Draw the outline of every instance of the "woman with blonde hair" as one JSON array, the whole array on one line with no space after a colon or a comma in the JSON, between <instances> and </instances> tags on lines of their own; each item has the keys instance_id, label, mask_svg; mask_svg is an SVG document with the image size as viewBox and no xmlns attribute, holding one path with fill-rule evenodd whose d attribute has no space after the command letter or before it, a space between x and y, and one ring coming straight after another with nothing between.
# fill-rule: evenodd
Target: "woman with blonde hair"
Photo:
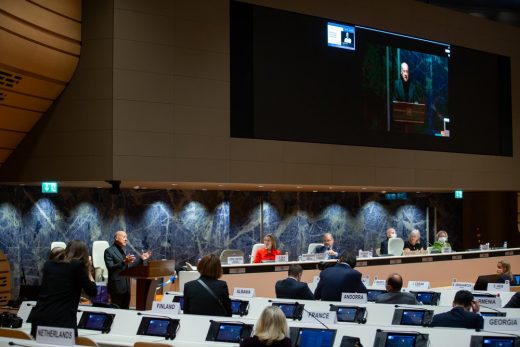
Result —
<instances>
[{"instance_id":1,"label":"woman with blonde hair","mask_svg":"<svg viewBox=\"0 0 520 347\"><path fill-rule=\"evenodd\" d=\"M281 309L277 306L268 306L263 311L255 327L255 333L253 337L247 337L240 343L240 347L261 347L265 346L278 347L292 347L291 341L288 337L288 326L286 318Z\"/></svg>"},{"instance_id":2,"label":"woman with blonde hair","mask_svg":"<svg viewBox=\"0 0 520 347\"><path fill-rule=\"evenodd\" d=\"M506 279L507 280L512 284L510 285L514 285L513 281L513 277L511 271L511 267L510 263L504 260L500 260L497 264L497 272L498 276L497 283L505 283Z\"/></svg>"},{"instance_id":3,"label":"woman with blonde hair","mask_svg":"<svg viewBox=\"0 0 520 347\"><path fill-rule=\"evenodd\" d=\"M405 242L404 246L404 250L410 251L414 251L421 250L426 248L425 246L421 244L420 237L420 231L417 229L413 229L410 233L408 237L408 241Z\"/></svg>"}]
</instances>

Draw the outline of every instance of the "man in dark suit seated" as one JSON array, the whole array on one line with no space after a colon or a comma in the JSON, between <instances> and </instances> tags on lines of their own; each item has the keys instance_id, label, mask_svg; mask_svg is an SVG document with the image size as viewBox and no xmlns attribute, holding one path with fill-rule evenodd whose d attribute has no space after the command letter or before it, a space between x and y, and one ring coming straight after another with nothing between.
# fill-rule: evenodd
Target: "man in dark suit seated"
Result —
<instances>
[{"instance_id":1,"label":"man in dark suit seated","mask_svg":"<svg viewBox=\"0 0 520 347\"><path fill-rule=\"evenodd\" d=\"M456 293L453 303L453 307L450 311L440 314L434 315L431 325L433 327L449 327L473 329L482 329L483 325L483 318L479 314L480 305L478 301L475 301L472 293L466 290L461 290Z\"/></svg>"},{"instance_id":2,"label":"man in dark suit seated","mask_svg":"<svg viewBox=\"0 0 520 347\"><path fill-rule=\"evenodd\" d=\"M389 239L398 237L397 236L396 231L394 228L391 227L387 229L386 234L386 239L380 243L380 255L387 255L388 253L388 243Z\"/></svg>"},{"instance_id":3,"label":"man in dark suit seated","mask_svg":"<svg viewBox=\"0 0 520 347\"><path fill-rule=\"evenodd\" d=\"M387 293L380 294L376 299L375 303L400 304L405 304L414 305L418 304L415 295L411 293L405 292L401 292L403 281L401 275L394 273L387 278L386 283L386 287Z\"/></svg>"},{"instance_id":4,"label":"man in dark suit seated","mask_svg":"<svg viewBox=\"0 0 520 347\"><path fill-rule=\"evenodd\" d=\"M364 293L368 292L361 280L362 276L360 272L354 270L356 263L356 256L346 251L344 251L339 257L338 263L335 265L327 268L320 273L320 279L314 294L314 298L317 300L332 301L341 301L341 296L343 292L352 293Z\"/></svg>"},{"instance_id":5,"label":"man in dark suit seated","mask_svg":"<svg viewBox=\"0 0 520 347\"><path fill-rule=\"evenodd\" d=\"M308 300L314 300L313 295L308 286L306 282L301 282L301 278L303 270L301 266L296 264L294 264L289 267L288 274L288 278L283 280L277 281L275 287L276 297L279 298L291 299Z\"/></svg>"},{"instance_id":6,"label":"man in dark suit seated","mask_svg":"<svg viewBox=\"0 0 520 347\"><path fill-rule=\"evenodd\" d=\"M326 253L328 259L338 259L339 254L339 250L336 245L335 247L334 244L334 239L331 233L325 233L323 237L323 246L319 246L315 248L315 253Z\"/></svg>"}]
</instances>

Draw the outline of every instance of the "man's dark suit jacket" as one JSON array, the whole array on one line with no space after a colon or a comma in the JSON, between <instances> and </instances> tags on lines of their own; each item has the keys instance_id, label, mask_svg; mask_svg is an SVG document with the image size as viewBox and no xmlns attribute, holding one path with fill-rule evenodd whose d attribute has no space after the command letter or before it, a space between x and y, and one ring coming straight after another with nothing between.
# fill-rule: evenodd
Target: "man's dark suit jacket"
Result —
<instances>
[{"instance_id":1,"label":"man's dark suit jacket","mask_svg":"<svg viewBox=\"0 0 520 347\"><path fill-rule=\"evenodd\" d=\"M389 292L378 295L376 299L376 303L399 304L403 304L414 305L418 304L418 303L414 294L405 292Z\"/></svg>"},{"instance_id":2,"label":"man's dark suit jacket","mask_svg":"<svg viewBox=\"0 0 520 347\"><path fill-rule=\"evenodd\" d=\"M505 308L520 308L520 292L516 292L511 298L509 302L503 307Z\"/></svg>"},{"instance_id":3,"label":"man's dark suit jacket","mask_svg":"<svg viewBox=\"0 0 520 347\"><path fill-rule=\"evenodd\" d=\"M95 282L91 282L87 274L84 264L78 261L72 261L68 263L52 261L47 261L44 265L43 270L43 274L41 287L36 307L31 311L31 334L35 337L37 325L44 326L68 328L74 329L77 336L77 312L82 289L90 296L95 296L97 291Z\"/></svg>"},{"instance_id":4,"label":"man's dark suit jacket","mask_svg":"<svg viewBox=\"0 0 520 347\"><path fill-rule=\"evenodd\" d=\"M463 307L453 307L450 311L443 313L435 315L433 317L431 324L432 327L453 327L457 328L478 329L483 329L483 318L478 314L471 312L465 311Z\"/></svg>"},{"instance_id":5,"label":"man's dark suit jacket","mask_svg":"<svg viewBox=\"0 0 520 347\"><path fill-rule=\"evenodd\" d=\"M108 270L108 280L107 285L108 293L121 294L130 292L130 281L128 277L120 276L120 272L124 270L138 265L142 263L141 258L137 254L135 261L129 264L124 264L125 255L121 252L121 248L115 244L112 245L104 251L104 258L106 266Z\"/></svg>"},{"instance_id":6,"label":"man's dark suit jacket","mask_svg":"<svg viewBox=\"0 0 520 347\"><path fill-rule=\"evenodd\" d=\"M315 252L316 253L324 253L328 250L332 250L338 254L336 256L330 255L327 257L330 259L338 259L339 253L339 249L333 243L332 247L327 247L323 245L321 246L316 247Z\"/></svg>"},{"instance_id":7,"label":"man's dark suit jacket","mask_svg":"<svg viewBox=\"0 0 520 347\"><path fill-rule=\"evenodd\" d=\"M339 263L335 265L327 268L320 273L320 279L314 294L314 298L317 300L330 301L341 301L341 296L342 292L356 293L364 293L368 292L361 280L361 273L351 268L348 264L343 263Z\"/></svg>"},{"instance_id":8,"label":"man's dark suit jacket","mask_svg":"<svg viewBox=\"0 0 520 347\"><path fill-rule=\"evenodd\" d=\"M201 276L202 281L212 290L214 294L220 301L224 307L225 312L216 299L212 297L210 293L196 280L187 282L184 287L184 301L183 312L186 314L209 315L218 316L232 316L231 303L229 296L227 283L224 281Z\"/></svg>"},{"instance_id":9,"label":"man's dark suit jacket","mask_svg":"<svg viewBox=\"0 0 520 347\"><path fill-rule=\"evenodd\" d=\"M408 84L408 93L406 93L404 81L400 78L394 82L393 101L406 102L412 103L419 102L419 97L417 91L416 85L411 80Z\"/></svg>"},{"instance_id":10,"label":"man's dark suit jacket","mask_svg":"<svg viewBox=\"0 0 520 347\"><path fill-rule=\"evenodd\" d=\"M389 240L388 238L381 242L380 247L380 254L383 255L387 255L388 253L388 240Z\"/></svg>"},{"instance_id":11,"label":"man's dark suit jacket","mask_svg":"<svg viewBox=\"0 0 520 347\"><path fill-rule=\"evenodd\" d=\"M298 281L293 278L288 278L283 280L277 281L275 287L276 297L279 298L291 299L308 300L314 300L314 296L308 286L307 283Z\"/></svg>"}]
</instances>

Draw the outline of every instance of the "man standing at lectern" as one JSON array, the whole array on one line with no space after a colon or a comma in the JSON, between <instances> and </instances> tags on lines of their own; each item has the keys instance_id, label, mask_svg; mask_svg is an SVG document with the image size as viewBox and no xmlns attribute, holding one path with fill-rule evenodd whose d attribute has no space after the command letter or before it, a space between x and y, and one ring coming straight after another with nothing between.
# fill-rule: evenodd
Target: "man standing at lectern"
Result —
<instances>
[{"instance_id":1,"label":"man standing at lectern","mask_svg":"<svg viewBox=\"0 0 520 347\"><path fill-rule=\"evenodd\" d=\"M112 304L116 304L122 309L128 309L130 301L130 281L128 277L120 276L120 272L127 269L141 264L151 256L151 252L144 252L137 257L132 254L126 254L125 249L128 242L127 235L125 231L120 230L115 233L114 238L114 244L105 250L104 257L105 263L108 270L108 281L107 285Z\"/></svg>"},{"instance_id":2,"label":"man standing at lectern","mask_svg":"<svg viewBox=\"0 0 520 347\"><path fill-rule=\"evenodd\" d=\"M410 78L409 65L405 62L401 63L400 78L394 82L393 97L393 101L407 102L412 103L420 103L417 87L416 85Z\"/></svg>"}]
</instances>

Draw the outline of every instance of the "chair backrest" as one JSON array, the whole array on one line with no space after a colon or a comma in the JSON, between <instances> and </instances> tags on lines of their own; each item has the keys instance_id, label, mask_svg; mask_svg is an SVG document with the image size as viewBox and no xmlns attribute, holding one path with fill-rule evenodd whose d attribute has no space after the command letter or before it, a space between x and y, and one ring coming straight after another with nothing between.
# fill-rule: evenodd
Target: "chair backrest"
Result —
<instances>
[{"instance_id":1,"label":"chair backrest","mask_svg":"<svg viewBox=\"0 0 520 347\"><path fill-rule=\"evenodd\" d=\"M220 255L220 260L222 264L227 264L229 256L230 257L244 257L244 253L242 250L234 249L226 249L222 251Z\"/></svg>"},{"instance_id":2,"label":"chair backrest","mask_svg":"<svg viewBox=\"0 0 520 347\"><path fill-rule=\"evenodd\" d=\"M20 339L28 340L32 340L32 337L24 331L11 329L4 328L0 328L0 337L4 337Z\"/></svg>"},{"instance_id":3,"label":"chair backrest","mask_svg":"<svg viewBox=\"0 0 520 347\"><path fill-rule=\"evenodd\" d=\"M146 342L135 342L134 345L134 347L173 347L173 345L169 344L162 343Z\"/></svg>"},{"instance_id":4,"label":"chair backrest","mask_svg":"<svg viewBox=\"0 0 520 347\"><path fill-rule=\"evenodd\" d=\"M263 243L256 243L258 244L254 244L251 253L251 261L249 262L253 263L256 255L257 251L262 248L265 247Z\"/></svg>"},{"instance_id":5,"label":"chair backrest","mask_svg":"<svg viewBox=\"0 0 520 347\"><path fill-rule=\"evenodd\" d=\"M388 242L388 253L393 255L396 256L401 256L403 253L404 245L404 241L400 238L390 238Z\"/></svg>"},{"instance_id":6,"label":"chair backrest","mask_svg":"<svg viewBox=\"0 0 520 347\"><path fill-rule=\"evenodd\" d=\"M75 340L75 344L78 345L85 346L98 347L98 345L96 342L89 338L88 337L78 336Z\"/></svg>"},{"instance_id":7,"label":"chair backrest","mask_svg":"<svg viewBox=\"0 0 520 347\"><path fill-rule=\"evenodd\" d=\"M321 243L310 243L308 247L308 249L307 253L310 254L315 253L317 247L319 246L323 246L323 244Z\"/></svg>"},{"instance_id":8,"label":"chair backrest","mask_svg":"<svg viewBox=\"0 0 520 347\"><path fill-rule=\"evenodd\" d=\"M108 272L104 259L104 254L105 250L109 247L109 243L106 241L94 241L92 247L92 263L94 268L99 268L103 269L103 275L107 280L108 276Z\"/></svg>"},{"instance_id":9,"label":"chair backrest","mask_svg":"<svg viewBox=\"0 0 520 347\"><path fill-rule=\"evenodd\" d=\"M53 241L55 242L51 242L50 250L51 248L51 250L57 247L60 247L64 249L66 248L66 243L61 241Z\"/></svg>"}]
</instances>

